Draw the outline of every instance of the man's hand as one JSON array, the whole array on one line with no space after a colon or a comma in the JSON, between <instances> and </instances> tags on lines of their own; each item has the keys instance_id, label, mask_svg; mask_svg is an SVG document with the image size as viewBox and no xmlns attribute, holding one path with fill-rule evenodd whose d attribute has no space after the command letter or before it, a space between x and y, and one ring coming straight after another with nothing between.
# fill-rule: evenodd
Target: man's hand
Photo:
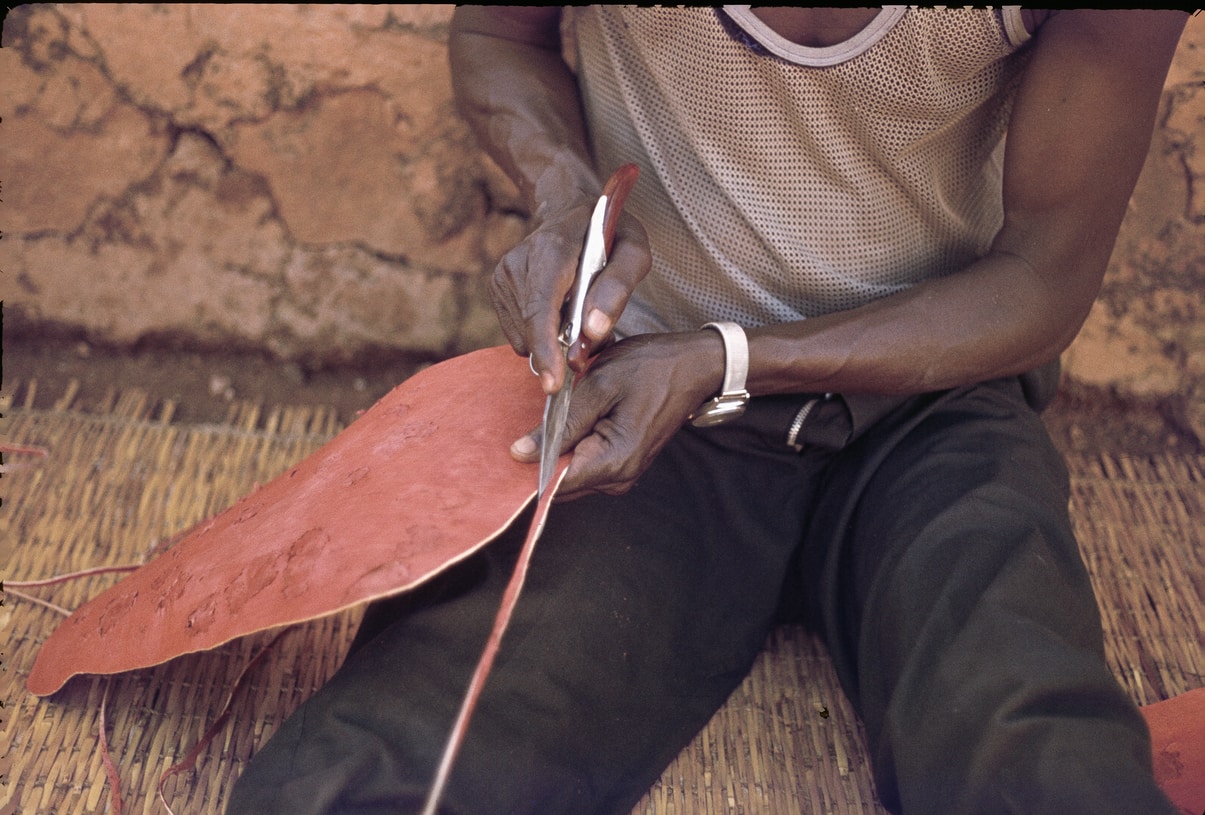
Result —
<instances>
[{"instance_id":1,"label":"man's hand","mask_svg":"<svg viewBox=\"0 0 1205 815\"><path fill-rule=\"evenodd\" d=\"M536 231L499 263L492 285L492 295L504 333L518 354L531 355L546 392L558 391L566 373L564 356L557 345L562 301L572 284L592 207L602 189L590 153L576 80L561 57L559 7L461 6L454 13L448 44L457 104L482 145L519 188L537 226ZM621 219L607 268L597 277L586 303L585 347L572 350L569 365L580 369L591 352L606 341L631 292L650 268L646 233L633 218Z\"/></svg>"},{"instance_id":2,"label":"man's hand","mask_svg":"<svg viewBox=\"0 0 1205 815\"><path fill-rule=\"evenodd\" d=\"M618 342L602 351L576 385L570 407L562 451L574 449L570 468L558 492L558 499L572 499L591 492L620 494L630 490L658 453L697 407L718 391L724 377L724 343L713 330L686 333L641 335ZM512 445L511 451L516 460L538 462L542 431L538 428Z\"/></svg>"},{"instance_id":3,"label":"man's hand","mask_svg":"<svg viewBox=\"0 0 1205 815\"><path fill-rule=\"evenodd\" d=\"M594 200L585 200L578 206L552 216L499 261L491 282L491 296L505 336L518 354L531 354L533 368L540 374L542 389L549 394L559 391L566 375L564 351L558 341L563 301L573 284ZM620 221L606 267L596 276L585 301L583 343L570 350L568 362L575 371L583 370L588 359L610 339L611 331L637 284L647 275L652 260L645 231L636 219L625 215Z\"/></svg>"}]
</instances>

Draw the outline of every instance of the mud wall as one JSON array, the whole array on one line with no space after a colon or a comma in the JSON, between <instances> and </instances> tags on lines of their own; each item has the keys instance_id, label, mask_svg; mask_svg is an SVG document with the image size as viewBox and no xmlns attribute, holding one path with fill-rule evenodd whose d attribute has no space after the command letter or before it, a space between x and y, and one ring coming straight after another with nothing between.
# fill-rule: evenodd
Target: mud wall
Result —
<instances>
[{"instance_id":1,"label":"mud wall","mask_svg":"<svg viewBox=\"0 0 1205 815\"><path fill-rule=\"evenodd\" d=\"M282 358L320 364L343 362L383 348L439 356L500 342L483 284L497 257L523 234L524 218L512 187L479 153L452 106L445 45L451 5L28 5L9 13L0 50L0 287L8 333L63 328L112 346L164 340L191 346L263 348ZM1205 16L1192 17L1167 84L1160 122L1098 303L1066 359L1070 380L1132 397L1172 399L1203 436L1205 337L1200 316L1205 253Z\"/></svg>"},{"instance_id":2,"label":"mud wall","mask_svg":"<svg viewBox=\"0 0 1205 815\"><path fill-rule=\"evenodd\" d=\"M445 44L451 6L123 5L82 4L18 8L6 19L0 66L0 168L6 313L13 331L46 324L82 329L92 341L122 345L153 337L203 346L265 347L284 358L337 363L372 348L398 348L440 356L500 340L482 288L483 272L506 244L520 239L524 225L508 182L483 167L470 134L453 110Z\"/></svg>"}]
</instances>

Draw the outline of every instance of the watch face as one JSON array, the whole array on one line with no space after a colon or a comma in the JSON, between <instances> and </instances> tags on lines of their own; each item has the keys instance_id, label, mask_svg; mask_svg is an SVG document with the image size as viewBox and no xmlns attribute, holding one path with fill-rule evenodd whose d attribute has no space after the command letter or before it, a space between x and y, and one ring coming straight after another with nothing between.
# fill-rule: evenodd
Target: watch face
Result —
<instances>
[{"instance_id":1,"label":"watch face","mask_svg":"<svg viewBox=\"0 0 1205 815\"><path fill-rule=\"evenodd\" d=\"M704 405L700 410L695 412L690 418L691 424L696 427L708 427L720 424L736 418L743 414L746 408L747 397L717 397Z\"/></svg>"}]
</instances>

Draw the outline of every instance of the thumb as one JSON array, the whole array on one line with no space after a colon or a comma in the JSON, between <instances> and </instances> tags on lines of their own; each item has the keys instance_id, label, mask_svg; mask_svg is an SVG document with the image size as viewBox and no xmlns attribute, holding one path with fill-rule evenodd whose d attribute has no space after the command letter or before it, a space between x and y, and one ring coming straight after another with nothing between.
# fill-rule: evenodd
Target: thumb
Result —
<instances>
[{"instance_id":1,"label":"thumb","mask_svg":"<svg viewBox=\"0 0 1205 815\"><path fill-rule=\"evenodd\" d=\"M509 450L510 454L515 460L526 463L538 460L540 453L540 438L542 434L540 428L536 428L512 443Z\"/></svg>"}]
</instances>

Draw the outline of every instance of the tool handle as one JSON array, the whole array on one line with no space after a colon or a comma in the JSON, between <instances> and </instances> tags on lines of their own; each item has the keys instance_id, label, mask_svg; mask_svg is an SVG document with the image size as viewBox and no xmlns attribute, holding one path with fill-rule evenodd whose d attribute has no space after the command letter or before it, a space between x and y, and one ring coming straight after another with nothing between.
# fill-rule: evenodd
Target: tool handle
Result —
<instances>
[{"instance_id":1,"label":"tool handle","mask_svg":"<svg viewBox=\"0 0 1205 815\"><path fill-rule=\"evenodd\" d=\"M603 190L603 195L607 196L607 206L604 217L603 228L605 251L609 257L612 248L618 221L627 197L636 183L639 176L639 169L637 165L630 163L617 168L607 182Z\"/></svg>"}]
</instances>

